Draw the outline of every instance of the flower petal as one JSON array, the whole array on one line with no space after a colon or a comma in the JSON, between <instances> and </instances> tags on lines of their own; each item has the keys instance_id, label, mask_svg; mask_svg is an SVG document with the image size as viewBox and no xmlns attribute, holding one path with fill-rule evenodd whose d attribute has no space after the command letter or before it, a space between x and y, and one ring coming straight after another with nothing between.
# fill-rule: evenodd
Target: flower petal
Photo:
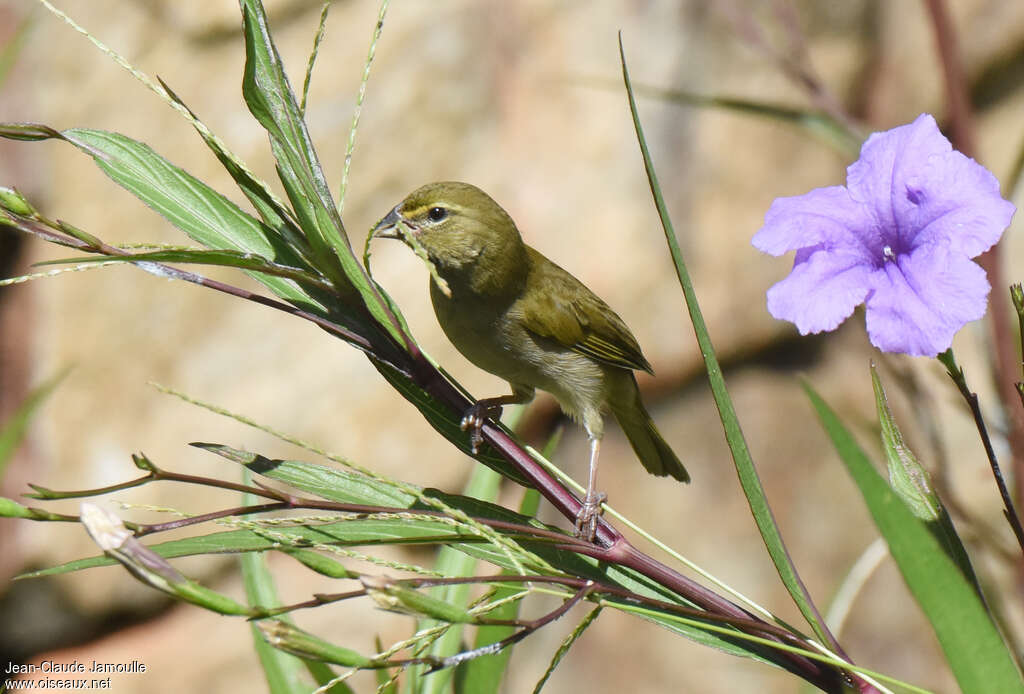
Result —
<instances>
[{"instance_id":1,"label":"flower petal","mask_svg":"<svg viewBox=\"0 0 1024 694\"><path fill-rule=\"evenodd\" d=\"M860 158L848 168L847 183L852 199L871 208L876 224L886 238L884 242L900 254L926 244L944 244L973 258L995 244L1009 224L1016 207L1001 197L997 179L981 165L953 149L930 114L922 114L913 123L871 135L863 146Z\"/></svg>"},{"instance_id":2,"label":"flower petal","mask_svg":"<svg viewBox=\"0 0 1024 694\"><path fill-rule=\"evenodd\" d=\"M830 248L852 249L861 247L859 230L871 222L863 207L853 201L845 188L837 185L813 190L801 196L777 198L766 213L764 225L753 237L752 244L761 251L777 256L791 251L823 244Z\"/></svg>"},{"instance_id":3,"label":"flower petal","mask_svg":"<svg viewBox=\"0 0 1024 694\"><path fill-rule=\"evenodd\" d=\"M866 313L867 330L872 343L882 351L904 353L917 356L934 356L950 347L954 334L966 323L981 318L985 313L990 286L982 269L969 259L942 246L926 246L885 265L872 275L873 291L867 300Z\"/></svg>"},{"instance_id":4,"label":"flower petal","mask_svg":"<svg viewBox=\"0 0 1024 694\"><path fill-rule=\"evenodd\" d=\"M774 318L793 322L802 335L832 330L842 323L867 296L870 290L870 268L859 254L820 248L799 253L791 274L767 291L767 308Z\"/></svg>"},{"instance_id":5,"label":"flower petal","mask_svg":"<svg viewBox=\"0 0 1024 694\"><path fill-rule=\"evenodd\" d=\"M953 250L973 258L987 250L996 243L1009 225L1016 208L1012 203L1002 198L998 180L985 168L959 152L952 151L940 162L930 161L928 167L923 167L920 177L907 181L908 192L919 201L915 209L907 211L901 221L902 225L918 230L913 245L946 244Z\"/></svg>"},{"instance_id":6,"label":"flower petal","mask_svg":"<svg viewBox=\"0 0 1024 694\"><path fill-rule=\"evenodd\" d=\"M933 117L923 113L912 123L871 135L862 147L859 159L847 168L847 185L852 199L867 206L871 211L878 228L886 230L886 244L897 245L900 231L899 220L917 204L907 195L906 183L909 178L915 178L933 157L940 159L953 150L950 143L939 131Z\"/></svg>"}]
</instances>

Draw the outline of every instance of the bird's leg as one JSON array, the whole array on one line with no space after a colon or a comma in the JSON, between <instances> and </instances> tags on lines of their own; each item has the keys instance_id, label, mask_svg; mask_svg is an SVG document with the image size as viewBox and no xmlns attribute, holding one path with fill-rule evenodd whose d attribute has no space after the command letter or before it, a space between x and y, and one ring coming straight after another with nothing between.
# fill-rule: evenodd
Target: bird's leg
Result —
<instances>
[{"instance_id":1,"label":"bird's leg","mask_svg":"<svg viewBox=\"0 0 1024 694\"><path fill-rule=\"evenodd\" d=\"M585 499L575 522L575 535L592 542L596 534L597 520L601 513L601 506L607 499L607 494L596 492L596 482L598 458L600 443L600 438L590 436L590 452L589 477Z\"/></svg>"},{"instance_id":2,"label":"bird's leg","mask_svg":"<svg viewBox=\"0 0 1024 694\"><path fill-rule=\"evenodd\" d=\"M528 402L532 399L534 392L532 388L527 389L513 386L513 393L508 395L482 399L476 402L464 415L460 424L462 431L470 431L470 441L472 450L475 455L483 441L481 430L484 423L488 418L492 418L496 421L501 418L502 406L510 404L522 404Z\"/></svg>"}]
</instances>

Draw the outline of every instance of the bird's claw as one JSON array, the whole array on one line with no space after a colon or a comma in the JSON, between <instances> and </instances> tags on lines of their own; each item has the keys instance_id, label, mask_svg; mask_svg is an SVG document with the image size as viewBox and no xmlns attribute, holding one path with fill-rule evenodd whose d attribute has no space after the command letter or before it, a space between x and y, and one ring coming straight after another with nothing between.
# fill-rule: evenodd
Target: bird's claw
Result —
<instances>
[{"instance_id":1,"label":"bird's claw","mask_svg":"<svg viewBox=\"0 0 1024 694\"><path fill-rule=\"evenodd\" d=\"M480 446L483 442L483 438L481 430L486 420L496 415L500 418L501 407L492 405L483 402L479 402L475 404L466 412L461 421L460 426L462 430L470 432L470 443L472 452L477 455Z\"/></svg>"},{"instance_id":2,"label":"bird's claw","mask_svg":"<svg viewBox=\"0 0 1024 694\"><path fill-rule=\"evenodd\" d=\"M597 521L603 512L601 505L606 502L608 497L606 493L601 492L592 497L588 495L585 499L575 521L574 535L589 542L593 542L596 535Z\"/></svg>"}]
</instances>

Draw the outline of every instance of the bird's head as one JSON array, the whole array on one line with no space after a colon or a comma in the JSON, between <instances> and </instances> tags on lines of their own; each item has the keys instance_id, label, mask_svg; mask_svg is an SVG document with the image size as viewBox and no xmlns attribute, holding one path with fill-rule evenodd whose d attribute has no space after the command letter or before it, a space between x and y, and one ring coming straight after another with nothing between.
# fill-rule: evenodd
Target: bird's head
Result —
<instances>
[{"instance_id":1,"label":"bird's head","mask_svg":"<svg viewBox=\"0 0 1024 694\"><path fill-rule=\"evenodd\" d=\"M459 182L440 182L425 185L415 190L378 222L371 233L376 237L404 239L397 226L402 223L424 249L443 275L467 273L503 271L515 263L522 263L526 252L519 233L511 217L487 194L473 185Z\"/></svg>"}]
</instances>

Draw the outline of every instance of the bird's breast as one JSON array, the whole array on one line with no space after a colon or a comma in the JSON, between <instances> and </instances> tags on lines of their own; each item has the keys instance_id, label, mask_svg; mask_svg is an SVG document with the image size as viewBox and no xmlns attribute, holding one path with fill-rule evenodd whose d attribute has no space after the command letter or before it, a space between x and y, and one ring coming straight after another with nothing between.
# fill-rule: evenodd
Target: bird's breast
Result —
<instances>
[{"instance_id":1,"label":"bird's breast","mask_svg":"<svg viewBox=\"0 0 1024 694\"><path fill-rule=\"evenodd\" d=\"M508 315L509 302L487 300L460 292L455 287L451 297L447 297L431 282L431 298L438 322L453 345L473 364L493 374L512 380L512 375L520 371L517 345L522 342L522 336L518 334Z\"/></svg>"},{"instance_id":2,"label":"bird's breast","mask_svg":"<svg viewBox=\"0 0 1024 694\"><path fill-rule=\"evenodd\" d=\"M462 296L454 288L451 298L445 296L431 283L431 297L438 321L450 341L474 365L513 384L527 385L553 394L566 413L596 428L600 426L600 412L607 399L606 368L586 356L528 331L514 301L503 303Z\"/></svg>"}]
</instances>

